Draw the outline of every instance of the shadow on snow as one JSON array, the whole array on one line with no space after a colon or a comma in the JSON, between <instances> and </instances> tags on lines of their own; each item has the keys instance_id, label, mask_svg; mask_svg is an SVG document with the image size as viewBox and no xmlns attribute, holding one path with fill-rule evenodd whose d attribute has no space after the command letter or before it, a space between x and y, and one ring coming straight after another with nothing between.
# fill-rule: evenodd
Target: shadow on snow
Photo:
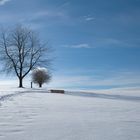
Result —
<instances>
[{"instance_id":1,"label":"shadow on snow","mask_svg":"<svg viewBox=\"0 0 140 140\"><path fill-rule=\"evenodd\" d=\"M100 93L96 93L82 92L71 92L67 91L66 93L67 95L78 96L87 97L100 98L105 99L118 100L133 101L139 102L140 101L140 97L138 96L134 96L120 95L112 95Z\"/></svg>"}]
</instances>

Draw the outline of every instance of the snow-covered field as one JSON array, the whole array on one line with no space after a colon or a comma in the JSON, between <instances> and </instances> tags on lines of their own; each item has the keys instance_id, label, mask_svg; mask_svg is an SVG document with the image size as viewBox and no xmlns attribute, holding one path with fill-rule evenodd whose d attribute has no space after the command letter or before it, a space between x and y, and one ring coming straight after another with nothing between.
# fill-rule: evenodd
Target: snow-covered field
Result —
<instances>
[{"instance_id":1,"label":"snow-covered field","mask_svg":"<svg viewBox=\"0 0 140 140\"><path fill-rule=\"evenodd\" d=\"M44 89L40 90L36 89L29 89L7 88L8 87L2 88L0 86L0 140L140 140L140 94L137 93L136 95L132 93L131 95L123 94L100 93L78 92L68 92L65 94L61 94L49 93Z\"/></svg>"}]
</instances>

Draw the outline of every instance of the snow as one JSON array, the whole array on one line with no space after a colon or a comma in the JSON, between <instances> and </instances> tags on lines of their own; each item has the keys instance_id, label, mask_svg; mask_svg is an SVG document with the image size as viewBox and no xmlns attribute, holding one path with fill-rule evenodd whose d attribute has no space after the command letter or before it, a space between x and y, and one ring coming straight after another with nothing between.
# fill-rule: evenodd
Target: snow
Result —
<instances>
[{"instance_id":1,"label":"snow","mask_svg":"<svg viewBox=\"0 0 140 140\"><path fill-rule=\"evenodd\" d=\"M69 91L65 93L67 94L50 93L45 89L40 90L38 89L31 89L27 88L23 89L8 87L0 87L0 140L64 140L140 140L140 94L133 94L129 95L123 94L116 94L106 93L87 92Z\"/></svg>"}]
</instances>

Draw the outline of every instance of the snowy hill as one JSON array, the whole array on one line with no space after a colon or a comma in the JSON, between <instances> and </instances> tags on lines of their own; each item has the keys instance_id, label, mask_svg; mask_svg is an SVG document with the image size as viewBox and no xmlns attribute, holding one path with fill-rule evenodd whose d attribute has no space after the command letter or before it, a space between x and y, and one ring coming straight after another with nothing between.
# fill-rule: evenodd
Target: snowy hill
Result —
<instances>
[{"instance_id":1,"label":"snowy hill","mask_svg":"<svg viewBox=\"0 0 140 140\"><path fill-rule=\"evenodd\" d=\"M64 140L140 140L140 134L139 132L140 128L140 95L136 94L127 94L129 95L123 94L100 93L94 92L93 93L89 92L67 91L66 94L48 93L46 89L41 90L37 89L26 89L10 88L4 87L6 88L0 88L0 140Z\"/></svg>"}]
</instances>

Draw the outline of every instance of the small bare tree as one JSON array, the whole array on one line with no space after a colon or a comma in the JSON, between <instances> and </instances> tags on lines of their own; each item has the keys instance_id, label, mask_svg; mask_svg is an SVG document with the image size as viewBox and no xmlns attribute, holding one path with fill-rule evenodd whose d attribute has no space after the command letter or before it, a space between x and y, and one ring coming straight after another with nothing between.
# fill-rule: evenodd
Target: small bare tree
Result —
<instances>
[{"instance_id":1,"label":"small bare tree","mask_svg":"<svg viewBox=\"0 0 140 140\"><path fill-rule=\"evenodd\" d=\"M45 83L48 83L51 79L51 74L46 70L48 69L42 68L37 68L33 70L32 73L32 81L37 84L40 86L38 87L43 87L41 86Z\"/></svg>"},{"instance_id":2,"label":"small bare tree","mask_svg":"<svg viewBox=\"0 0 140 140\"><path fill-rule=\"evenodd\" d=\"M1 51L0 57L0 61L2 61L3 67L8 73L10 72L14 72L18 78L19 80L19 87L23 87L23 80L24 78L34 67L39 66L48 66L49 62L48 57L48 47L45 46L47 45L42 44L37 34L32 30L28 28L21 26L23 25L17 25L13 30L3 31L4 30L1 31L0 42L0 53Z\"/></svg>"}]
</instances>

